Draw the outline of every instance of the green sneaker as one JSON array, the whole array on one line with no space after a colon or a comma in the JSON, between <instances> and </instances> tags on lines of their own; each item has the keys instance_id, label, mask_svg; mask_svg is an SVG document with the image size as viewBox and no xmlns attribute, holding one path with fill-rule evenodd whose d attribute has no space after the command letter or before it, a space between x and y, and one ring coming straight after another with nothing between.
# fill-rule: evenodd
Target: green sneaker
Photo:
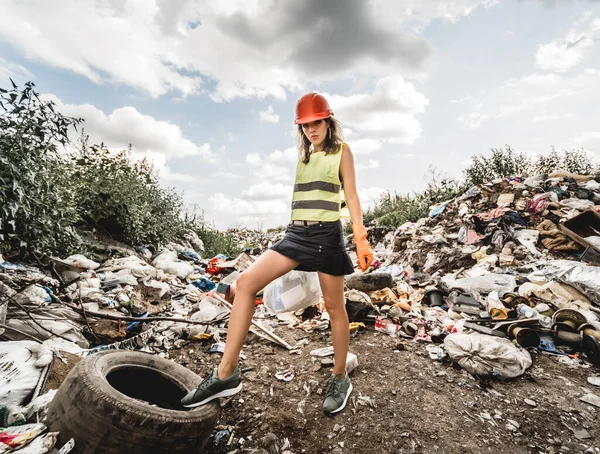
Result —
<instances>
[{"instance_id":1,"label":"green sneaker","mask_svg":"<svg viewBox=\"0 0 600 454\"><path fill-rule=\"evenodd\" d=\"M331 379L328 387L323 405L324 412L328 414L334 414L342 410L346 405L353 388L348 374L346 372L346 378L342 381L337 375L333 375Z\"/></svg>"},{"instance_id":2,"label":"green sneaker","mask_svg":"<svg viewBox=\"0 0 600 454\"><path fill-rule=\"evenodd\" d=\"M187 408L194 408L205 404L215 399L223 397L228 397L236 394L241 391L242 387L241 378L241 373L237 365L231 377L224 380L218 378L217 367L214 368L213 373L204 379L197 388L186 395L181 401L182 405Z\"/></svg>"}]
</instances>

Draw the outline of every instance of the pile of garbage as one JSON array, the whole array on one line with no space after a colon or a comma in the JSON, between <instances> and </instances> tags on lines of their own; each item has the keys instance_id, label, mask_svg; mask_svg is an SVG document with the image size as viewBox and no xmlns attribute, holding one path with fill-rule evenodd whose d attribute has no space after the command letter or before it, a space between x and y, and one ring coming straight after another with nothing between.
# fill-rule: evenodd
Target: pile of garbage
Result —
<instances>
[{"instance_id":1,"label":"pile of garbage","mask_svg":"<svg viewBox=\"0 0 600 454\"><path fill-rule=\"evenodd\" d=\"M514 377L522 374L533 363L526 348L533 348L564 357L565 362L587 361L600 368L600 254L600 186L594 177L558 172L526 178L506 178L473 187L460 196L432 207L429 216L414 223L407 222L388 234L375 249L381 260L374 264L378 273L388 273L394 278L395 288L375 289L388 295L379 309L384 315L376 317L376 328L432 344L428 349L432 358L442 359L447 355L474 375ZM381 294L368 293L361 298L367 304L381 301Z\"/></svg>"},{"instance_id":2,"label":"pile of garbage","mask_svg":"<svg viewBox=\"0 0 600 454\"><path fill-rule=\"evenodd\" d=\"M171 244L153 253L149 247L139 248L137 254L110 258L99 263L79 254L64 258L51 257L43 269L5 261L0 255L0 335L5 342L0 343L0 453L17 451L34 453L57 452L63 454L72 450L76 440L64 440L60 450L54 449L60 434L43 424L56 389L41 393L55 362L66 362L65 353L84 358L108 350L134 350L166 356L170 349L180 347L189 341L220 340L226 329L230 305L224 298L230 283L255 260L245 252L230 260L222 254L208 259L201 259L202 243L195 241L197 249L189 248L190 244ZM258 324L253 330L272 340L280 337Z\"/></svg>"},{"instance_id":3,"label":"pile of garbage","mask_svg":"<svg viewBox=\"0 0 600 454\"><path fill-rule=\"evenodd\" d=\"M383 240L374 246L376 258L370 270L347 276L345 297L351 332L370 329L423 343L434 361L453 361L476 377L520 377L533 364L531 350L551 354L568 364L589 364L600 368L600 232L600 184L591 176L556 173L525 178L511 177L476 186L456 198L432 207L429 217L404 224L382 236ZM76 440L69 440L57 451L58 434L44 425L44 414L56 390L40 393L53 362L63 360L65 352L84 358L106 350L137 350L168 358L169 352L191 341L211 342L211 351L222 351L237 278L284 232L272 230L262 235L240 228L234 234L244 250L238 257L204 257L204 246L197 236L190 234L182 244L169 244L161 248L148 245L95 262L80 254L64 258L50 257L41 268L0 260L0 336L7 342L0 342L0 453L12 450L35 443L44 447L32 452L69 452ZM297 354L308 342L287 343L278 331L289 329L311 332L330 329L316 273L292 271L267 286L256 297L256 309L251 331L265 340ZM349 369L357 367L359 359L351 352L348 357ZM333 353L330 349L310 353L325 358ZM600 402L600 397L587 395L587 401Z\"/></svg>"}]
</instances>

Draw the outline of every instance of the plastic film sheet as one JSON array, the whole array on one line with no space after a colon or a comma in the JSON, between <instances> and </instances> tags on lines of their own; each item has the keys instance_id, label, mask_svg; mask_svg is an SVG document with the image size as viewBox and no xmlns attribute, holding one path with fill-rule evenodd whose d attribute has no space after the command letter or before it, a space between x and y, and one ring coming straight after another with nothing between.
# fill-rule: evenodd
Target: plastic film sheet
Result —
<instances>
[{"instance_id":1,"label":"plastic film sheet","mask_svg":"<svg viewBox=\"0 0 600 454\"><path fill-rule=\"evenodd\" d=\"M530 280L535 281L541 278L547 281L556 280L564 284L572 286L587 296L592 303L596 306L600 306L600 267L590 266L580 262L567 260L557 260L546 263L540 270L533 273L528 276Z\"/></svg>"}]
</instances>

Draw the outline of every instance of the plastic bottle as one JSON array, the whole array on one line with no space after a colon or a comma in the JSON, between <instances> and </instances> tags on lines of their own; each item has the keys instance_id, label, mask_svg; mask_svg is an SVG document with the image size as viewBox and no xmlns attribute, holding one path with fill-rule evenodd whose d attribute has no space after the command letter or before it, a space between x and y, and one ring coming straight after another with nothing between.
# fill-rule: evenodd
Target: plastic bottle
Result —
<instances>
[{"instance_id":1,"label":"plastic bottle","mask_svg":"<svg viewBox=\"0 0 600 454\"><path fill-rule=\"evenodd\" d=\"M530 307L525 304L520 303L517 308L518 313L525 316L525 318L535 318L539 320L540 325L546 328L552 328L552 318L542 315L535 309Z\"/></svg>"}]
</instances>

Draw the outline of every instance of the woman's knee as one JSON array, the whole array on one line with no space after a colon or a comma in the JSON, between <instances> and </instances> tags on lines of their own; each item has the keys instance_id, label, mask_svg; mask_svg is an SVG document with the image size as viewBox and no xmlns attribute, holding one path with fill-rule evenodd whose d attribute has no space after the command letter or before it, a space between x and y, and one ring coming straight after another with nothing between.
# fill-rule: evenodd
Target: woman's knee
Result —
<instances>
[{"instance_id":1,"label":"woman's knee","mask_svg":"<svg viewBox=\"0 0 600 454\"><path fill-rule=\"evenodd\" d=\"M324 295L324 304L327 312L331 315L340 315L345 313L345 302L343 296L339 296L331 297Z\"/></svg>"},{"instance_id":2,"label":"woman's knee","mask_svg":"<svg viewBox=\"0 0 600 454\"><path fill-rule=\"evenodd\" d=\"M240 293L247 294L255 295L260 289L256 287L256 281L252 279L251 273L242 273L238 278L235 283L236 289L236 294Z\"/></svg>"}]
</instances>

